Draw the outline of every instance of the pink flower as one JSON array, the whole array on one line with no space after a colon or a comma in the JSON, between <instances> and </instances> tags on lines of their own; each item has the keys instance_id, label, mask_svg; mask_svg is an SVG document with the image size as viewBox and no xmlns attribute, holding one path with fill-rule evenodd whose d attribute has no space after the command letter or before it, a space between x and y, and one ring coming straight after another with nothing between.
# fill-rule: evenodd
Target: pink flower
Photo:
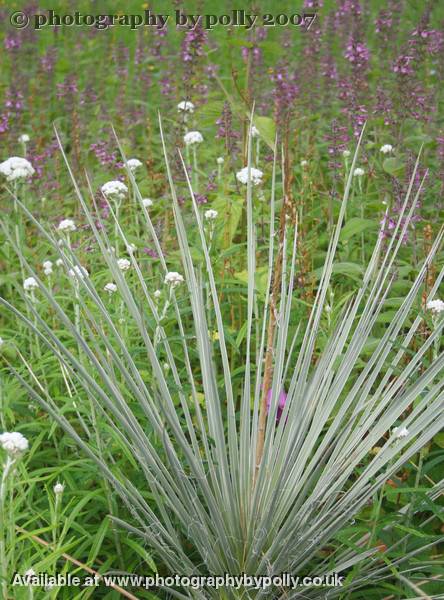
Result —
<instances>
[{"instance_id":1,"label":"pink flower","mask_svg":"<svg viewBox=\"0 0 444 600\"><path fill-rule=\"evenodd\" d=\"M282 390L279 395L276 419L279 423L279 421L281 417L287 400L287 396L286 391ZM269 413L271 404L272 394L272 390L270 389L267 394L267 413Z\"/></svg>"}]
</instances>

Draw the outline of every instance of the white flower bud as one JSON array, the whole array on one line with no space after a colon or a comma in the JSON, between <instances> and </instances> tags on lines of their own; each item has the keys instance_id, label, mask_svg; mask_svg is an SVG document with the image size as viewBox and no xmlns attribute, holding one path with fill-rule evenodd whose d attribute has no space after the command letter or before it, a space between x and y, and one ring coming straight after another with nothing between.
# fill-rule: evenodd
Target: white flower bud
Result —
<instances>
[{"instance_id":1,"label":"white flower bud","mask_svg":"<svg viewBox=\"0 0 444 600\"><path fill-rule=\"evenodd\" d=\"M65 486L62 484L58 482L54 485L53 490L56 495L60 495L64 492Z\"/></svg>"}]
</instances>

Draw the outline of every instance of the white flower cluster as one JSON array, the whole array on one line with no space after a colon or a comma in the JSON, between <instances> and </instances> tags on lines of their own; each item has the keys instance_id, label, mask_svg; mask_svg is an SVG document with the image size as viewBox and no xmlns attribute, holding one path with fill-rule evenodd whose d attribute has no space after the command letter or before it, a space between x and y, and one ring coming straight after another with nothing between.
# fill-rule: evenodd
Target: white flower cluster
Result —
<instances>
[{"instance_id":1,"label":"white flower cluster","mask_svg":"<svg viewBox=\"0 0 444 600\"><path fill-rule=\"evenodd\" d=\"M261 170L251 167L250 170L250 177L253 185L258 185L262 183L263 172ZM245 167L238 172L237 172L236 176L237 180L243 184L248 184L248 167Z\"/></svg>"},{"instance_id":2,"label":"white flower cluster","mask_svg":"<svg viewBox=\"0 0 444 600\"><path fill-rule=\"evenodd\" d=\"M5 161L0 164L0 174L6 177L7 181L11 182L22 179L27 179L31 177L35 172L35 171L31 164L27 159L19 157L11 157Z\"/></svg>"},{"instance_id":3,"label":"white flower cluster","mask_svg":"<svg viewBox=\"0 0 444 600\"><path fill-rule=\"evenodd\" d=\"M354 173L353 173L355 177L362 177L365 173L364 169L363 169L359 167L357 168L355 168Z\"/></svg>"},{"instance_id":4,"label":"white flower cluster","mask_svg":"<svg viewBox=\"0 0 444 600\"><path fill-rule=\"evenodd\" d=\"M183 283L184 279L182 275L177 272L168 272L165 277L164 282L165 284L169 285L174 288Z\"/></svg>"},{"instance_id":5,"label":"white flower cluster","mask_svg":"<svg viewBox=\"0 0 444 600\"><path fill-rule=\"evenodd\" d=\"M256 126L253 125L251 129L251 134L253 138L259 137L260 135L260 133Z\"/></svg>"},{"instance_id":6,"label":"white flower cluster","mask_svg":"<svg viewBox=\"0 0 444 600\"><path fill-rule=\"evenodd\" d=\"M138 159L136 158L132 158L134 159L129 159L126 164L129 170L133 173L139 168L141 167L143 163Z\"/></svg>"},{"instance_id":7,"label":"white flower cluster","mask_svg":"<svg viewBox=\"0 0 444 600\"><path fill-rule=\"evenodd\" d=\"M197 131L190 131L185 134L183 140L184 138L184 143L188 146L202 143L203 141L203 137L201 133Z\"/></svg>"},{"instance_id":8,"label":"white flower cluster","mask_svg":"<svg viewBox=\"0 0 444 600\"><path fill-rule=\"evenodd\" d=\"M393 152L393 146L389 144L385 144L380 148L380 152L384 154L387 154Z\"/></svg>"},{"instance_id":9,"label":"white flower cluster","mask_svg":"<svg viewBox=\"0 0 444 600\"><path fill-rule=\"evenodd\" d=\"M31 291L38 288L39 284L38 283L34 277L29 277L25 279L23 283L23 287L25 291Z\"/></svg>"},{"instance_id":10,"label":"white flower cluster","mask_svg":"<svg viewBox=\"0 0 444 600\"><path fill-rule=\"evenodd\" d=\"M441 299L438 299L427 302L426 308L436 314L441 314L439 313L444 312L444 301L440 300Z\"/></svg>"},{"instance_id":11,"label":"white flower cluster","mask_svg":"<svg viewBox=\"0 0 444 600\"><path fill-rule=\"evenodd\" d=\"M21 433L15 432L5 432L0 435L0 445L11 457L19 455L27 450L29 445L27 440Z\"/></svg>"},{"instance_id":12,"label":"white flower cluster","mask_svg":"<svg viewBox=\"0 0 444 600\"><path fill-rule=\"evenodd\" d=\"M212 221L216 219L218 215L218 213L216 210L210 209L206 211L205 210L204 216L206 220Z\"/></svg>"},{"instance_id":13,"label":"white flower cluster","mask_svg":"<svg viewBox=\"0 0 444 600\"><path fill-rule=\"evenodd\" d=\"M392 431L396 438L401 439L407 437L409 434L409 432L407 428L405 427L394 427Z\"/></svg>"},{"instance_id":14,"label":"white flower cluster","mask_svg":"<svg viewBox=\"0 0 444 600\"><path fill-rule=\"evenodd\" d=\"M23 134L19 136L18 141L20 143L26 144L27 143L30 141L30 136L27 134Z\"/></svg>"},{"instance_id":15,"label":"white flower cluster","mask_svg":"<svg viewBox=\"0 0 444 600\"><path fill-rule=\"evenodd\" d=\"M117 290L118 289L116 284L112 282L108 282L104 287L104 291L108 292L110 295L114 294Z\"/></svg>"},{"instance_id":16,"label":"white flower cluster","mask_svg":"<svg viewBox=\"0 0 444 600\"><path fill-rule=\"evenodd\" d=\"M128 188L123 182L116 180L110 181L104 184L101 188L101 190L105 197L109 198L113 198L121 200L125 197L128 192Z\"/></svg>"},{"instance_id":17,"label":"white flower cluster","mask_svg":"<svg viewBox=\"0 0 444 600\"><path fill-rule=\"evenodd\" d=\"M53 268L52 270L53 265L52 261L48 260L47 260L43 262L43 264L44 274L48 276L52 274L53 272Z\"/></svg>"},{"instance_id":18,"label":"white flower cluster","mask_svg":"<svg viewBox=\"0 0 444 600\"><path fill-rule=\"evenodd\" d=\"M65 232L72 232L76 230L76 226L74 221L71 219L63 219L59 224L57 228L58 231Z\"/></svg>"},{"instance_id":19,"label":"white flower cluster","mask_svg":"<svg viewBox=\"0 0 444 600\"><path fill-rule=\"evenodd\" d=\"M83 279L88 277L90 275L89 274L86 268L82 266L76 265L68 271L69 275L69 276L76 279L83 280Z\"/></svg>"},{"instance_id":20,"label":"white flower cluster","mask_svg":"<svg viewBox=\"0 0 444 600\"><path fill-rule=\"evenodd\" d=\"M223 165L224 163L224 158L220 156L220 157L217 158L216 161L218 165Z\"/></svg>"},{"instance_id":21,"label":"white flower cluster","mask_svg":"<svg viewBox=\"0 0 444 600\"><path fill-rule=\"evenodd\" d=\"M153 201L149 198L143 198L142 201L142 205L146 208L148 208L152 206L153 205Z\"/></svg>"},{"instance_id":22,"label":"white flower cluster","mask_svg":"<svg viewBox=\"0 0 444 600\"><path fill-rule=\"evenodd\" d=\"M131 265L131 261L125 258L121 258L117 260L117 264L118 266L121 271L127 271L130 269Z\"/></svg>"},{"instance_id":23,"label":"white flower cluster","mask_svg":"<svg viewBox=\"0 0 444 600\"><path fill-rule=\"evenodd\" d=\"M342 154L344 158L346 158L350 157L351 152L349 150L345 149L346 150L343 150Z\"/></svg>"},{"instance_id":24,"label":"white flower cluster","mask_svg":"<svg viewBox=\"0 0 444 600\"><path fill-rule=\"evenodd\" d=\"M195 108L193 103L190 101L181 101L177 106L178 112L193 113Z\"/></svg>"}]
</instances>

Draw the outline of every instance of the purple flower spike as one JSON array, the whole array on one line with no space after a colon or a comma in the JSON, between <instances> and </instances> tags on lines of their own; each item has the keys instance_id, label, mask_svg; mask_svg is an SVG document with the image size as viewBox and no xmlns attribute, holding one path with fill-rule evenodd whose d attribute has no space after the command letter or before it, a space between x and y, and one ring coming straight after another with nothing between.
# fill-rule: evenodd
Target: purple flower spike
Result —
<instances>
[{"instance_id":1,"label":"purple flower spike","mask_svg":"<svg viewBox=\"0 0 444 600\"><path fill-rule=\"evenodd\" d=\"M278 405L276 417L276 420L278 423L281 417L287 400L287 394L283 389L280 393L278 401ZM272 394L272 390L270 389L267 394L267 412L268 414L270 410Z\"/></svg>"}]
</instances>

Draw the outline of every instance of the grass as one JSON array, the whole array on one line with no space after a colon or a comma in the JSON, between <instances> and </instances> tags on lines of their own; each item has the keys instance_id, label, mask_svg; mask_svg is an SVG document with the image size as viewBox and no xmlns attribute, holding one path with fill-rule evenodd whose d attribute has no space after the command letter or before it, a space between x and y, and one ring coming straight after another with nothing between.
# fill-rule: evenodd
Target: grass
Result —
<instances>
[{"instance_id":1,"label":"grass","mask_svg":"<svg viewBox=\"0 0 444 600\"><path fill-rule=\"evenodd\" d=\"M9 155L24 154L38 170L33 178L15 185L3 180L1 222L1 383L2 431L19 431L29 440L30 449L7 460L0 495L0 526L3 597L383 598L440 597L442 558L442 313L431 310L427 303L441 297L443 273L440 196L440 76L437 54L415 54L415 72L404 82L404 104L419 81L428 94L433 90L436 112L399 119L399 75L388 68L385 87L393 102L389 127L370 111L382 89L378 86L379 60L392 65L422 14L411 7L403 12L395 29L397 44L382 49L359 15L345 12L342 25L328 30L329 3L321 11L320 60L332 59L368 105L365 127L354 137L353 111L338 85L332 89L316 58L308 81L301 62L286 62L280 47L289 30L271 30L265 40L239 30L209 33L208 46L213 53L195 53L190 65L183 62L184 35L170 30L165 39L140 31L135 35L117 29L93 34L81 29L84 49L77 48L70 32L55 44L59 58L50 72L41 65L20 70L28 74L28 89L21 74L14 77L14 63L32 49L49 60L51 50L48 30L9 51L0 89L9 94L13 83L23 91L26 109L18 109L3 137ZM319 575L343 574L344 587L298 589L53 588L51 590L12 587L13 574L31 569L51 573ZM348 22L371 50L367 84L344 56ZM113 53L116 69L92 84L93 56ZM129 191L122 198L106 198L100 190L105 182L120 178ZM235 175L243 167L263 171L261 184L242 184ZM314 43L304 34L291 36L292 47L309 57ZM203 142L190 148L181 142L186 131L202 131ZM68 57L77 56L85 68L71 81ZM296 89L281 88L277 74L290 86L292 69L301 64ZM195 113L185 115L176 110L184 97L195 102ZM56 229L62 219L73 219L76 227L70 234ZM16 137L27 129L32 141L17 149ZM123 166L135 155L144 163L135 172ZM176 287L164 281L173 272L184 278ZM429 29L438 28L439 7L430 15ZM43 113L55 127L36 127ZM378 15L379 3L371 3L369 23ZM28 292L22 286L25 277L36 279ZM52 260L52 273L43 272L43 260ZM386 156L379 149L386 142L395 148ZM208 209L218 211L215 220L205 218ZM112 281L117 289L113 294L103 288ZM63 483L63 492L55 494L54 484ZM216 77L207 69L215 61Z\"/></svg>"}]
</instances>

